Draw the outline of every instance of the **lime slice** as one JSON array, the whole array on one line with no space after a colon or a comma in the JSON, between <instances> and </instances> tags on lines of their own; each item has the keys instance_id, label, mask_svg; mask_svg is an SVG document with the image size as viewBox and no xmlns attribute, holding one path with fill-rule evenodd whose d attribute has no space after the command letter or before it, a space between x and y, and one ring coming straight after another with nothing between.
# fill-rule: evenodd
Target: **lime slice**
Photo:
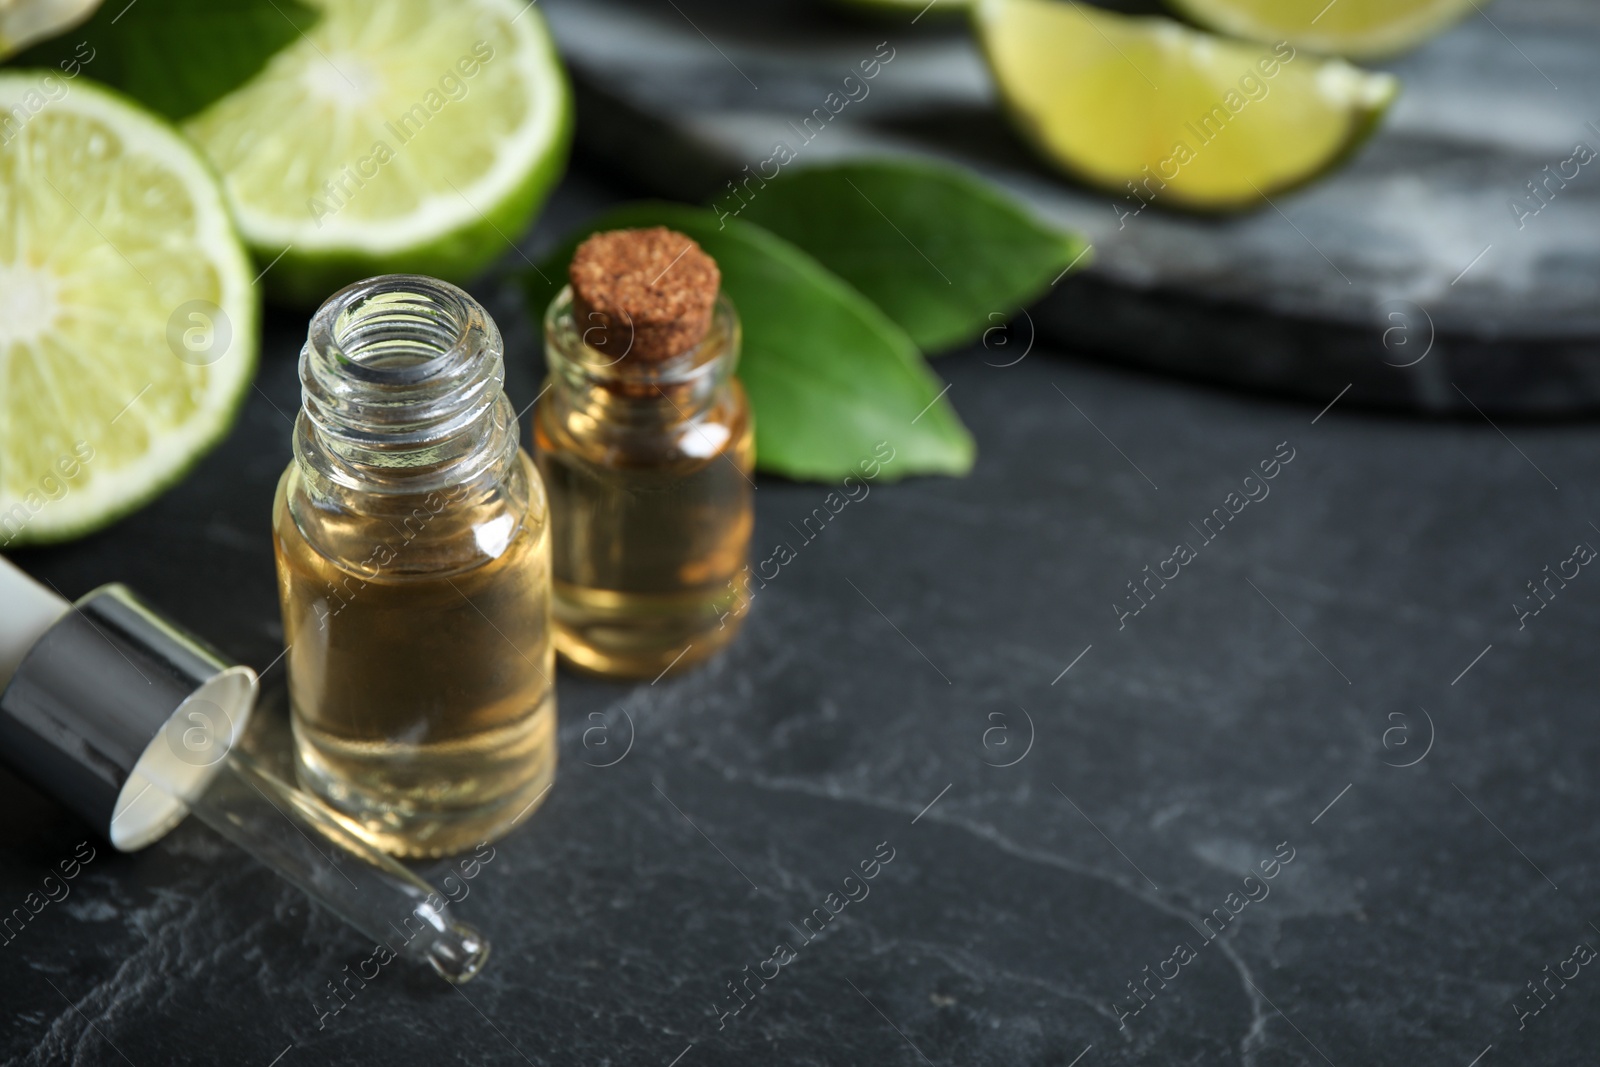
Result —
<instances>
[{"instance_id":1,"label":"lime slice","mask_svg":"<svg viewBox=\"0 0 1600 1067\"><path fill-rule=\"evenodd\" d=\"M0 547L62 539L99 527L148 500L177 477L226 432L252 379L257 343L257 307L250 263L234 231L214 175L190 145L165 123L82 78L66 84L51 70L0 73L0 115L10 116L0 139Z\"/></svg>"},{"instance_id":2,"label":"lime slice","mask_svg":"<svg viewBox=\"0 0 1600 1067\"><path fill-rule=\"evenodd\" d=\"M1051 160L1072 174L1123 195L1131 211L1148 202L1216 211L1253 205L1274 192L1308 180L1337 163L1365 138L1397 92L1398 82L1390 75L1364 72L1340 60L1314 58L1283 43L1274 49L1212 37L1163 18L1132 18L1060 0L981 0L973 12L979 35L1002 94L1020 130Z\"/></svg>"},{"instance_id":3,"label":"lime slice","mask_svg":"<svg viewBox=\"0 0 1600 1067\"><path fill-rule=\"evenodd\" d=\"M1286 41L1314 51L1358 57L1374 57L1394 54L1416 45L1472 9L1474 0L1333 0L1197 0L1167 0L1172 8L1197 22L1220 32L1268 42Z\"/></svg>"},{"instance_id":4,"label":"lime slice","mask_svg":"<svg viewBox=\"0 0 1600 1067\"><path fill-rule=\"evenodd\" d=\"M322 18L302 39L276 54L259 75L185 123L185 129L220 170L239 228L264 265L283 256L264 276L269 291L304 302L316 302L347 282L377 273L412 271L463 282L508 251L563 170L571 129L569 88L540 13L524 0L319 0Z\"/></svg>"}]
</instances>

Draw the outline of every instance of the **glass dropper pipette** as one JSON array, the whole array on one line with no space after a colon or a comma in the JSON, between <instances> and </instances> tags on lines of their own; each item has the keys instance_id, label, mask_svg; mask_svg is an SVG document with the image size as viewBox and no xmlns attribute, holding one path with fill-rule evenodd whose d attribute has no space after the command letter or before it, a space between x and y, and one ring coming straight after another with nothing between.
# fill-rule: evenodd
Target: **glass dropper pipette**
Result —
<instances>
[{"instance_id":1,"label":"glass dropper pipette","mask_svg":"<svg viewBox=\"0 0 1600 1067\"><path fill-rule=\"evenodd\" d=\"M260 687L253 670L233 664L165 618L122 585L103 586L71 604L0 557L0 761L84 817L120 851L135 851L161 838L191 813L364 934L398 954L427 964L450 982L463 983L482 970L490 945L476 930L449 915L446 897L391 857L367 843L328 809L275 772L263 754L271 745L243 745ZM257 733L270 733L274 723L267 715Z\"/></svg>"}]
</instances>

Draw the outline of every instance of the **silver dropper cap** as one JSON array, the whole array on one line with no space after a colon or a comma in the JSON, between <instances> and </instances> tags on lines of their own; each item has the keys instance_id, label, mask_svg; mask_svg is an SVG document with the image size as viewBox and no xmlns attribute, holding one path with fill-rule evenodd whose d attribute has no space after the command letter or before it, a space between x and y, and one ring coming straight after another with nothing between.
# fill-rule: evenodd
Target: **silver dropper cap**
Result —
<instances>
[{"instance_id":1,"label":"silver dropper cap","mask_svg":"<svg viewBox=\"0 0 1600 1067\"><path fill-rule=\"evenodd\" d=\"M241 737L256 700L258 682L251 668L227 663L218 653L167 620L122 585L111 584L89 593L51 624L24 655L0 697L0 755L19 774L84 817L119 850L132 852L160 838L187 815L186 803L200 796L220 769L220 759Z\"/></svg>"}]
</instances>

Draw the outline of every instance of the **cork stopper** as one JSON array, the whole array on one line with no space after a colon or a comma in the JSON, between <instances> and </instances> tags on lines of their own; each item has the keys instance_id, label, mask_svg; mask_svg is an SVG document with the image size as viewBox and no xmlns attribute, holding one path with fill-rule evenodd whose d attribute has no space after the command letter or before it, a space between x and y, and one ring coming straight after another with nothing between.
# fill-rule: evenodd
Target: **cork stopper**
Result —
<instances>
[{"instance_id":1,"label":"cork stopper","mask_svg":"<svg viewBox=\"0 0 1600 1067\"><path fill-rule=\"evenodd\" d=\"M608 358L655 362L665 360L695 347L709 331L721 276L715 261L691 238L664 227L597 232L579 246L569 267L575 320L587 343Z\"/></svg>"}]
</instances>

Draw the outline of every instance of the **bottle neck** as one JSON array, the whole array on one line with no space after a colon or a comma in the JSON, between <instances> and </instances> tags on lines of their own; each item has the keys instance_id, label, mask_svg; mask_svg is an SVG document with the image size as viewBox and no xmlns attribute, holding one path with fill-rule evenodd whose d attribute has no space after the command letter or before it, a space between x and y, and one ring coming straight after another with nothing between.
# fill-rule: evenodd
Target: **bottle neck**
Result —
<instances>
[{"instance_id":1,"label":"bottle neck","mask_svg":"<svg viewBox=\"0 0 1600 1067\"><path fill-rule=\"evenodd\" d=\"M421 276L391 275L356 283L331 297L313 317L299 364L304 399L294 439L296 461L313 486L328 492L415 494L466 487L485 479L497 479L514 465L517 449L516 418L503 389L503 345L499 331L484 309L463 291L447 283Z\"/></svg>"},{"instance_id":2,"label":"bottle neck","mask_svg":"<svg viewBox=\"0 0 1600 1067\"><path fill-rule=\"evenodd\" d=\"M553 401L591 425L622 433L657 431L701 418L724 396L739 357L740 327L736 313L725 296L719 296L708 333L697 346L663 361L644 361L605 353L585 343L585 326L574 314L571 290L567 287L552 301L545 318L546 355Z\"/></svg>"}]
</instances>

